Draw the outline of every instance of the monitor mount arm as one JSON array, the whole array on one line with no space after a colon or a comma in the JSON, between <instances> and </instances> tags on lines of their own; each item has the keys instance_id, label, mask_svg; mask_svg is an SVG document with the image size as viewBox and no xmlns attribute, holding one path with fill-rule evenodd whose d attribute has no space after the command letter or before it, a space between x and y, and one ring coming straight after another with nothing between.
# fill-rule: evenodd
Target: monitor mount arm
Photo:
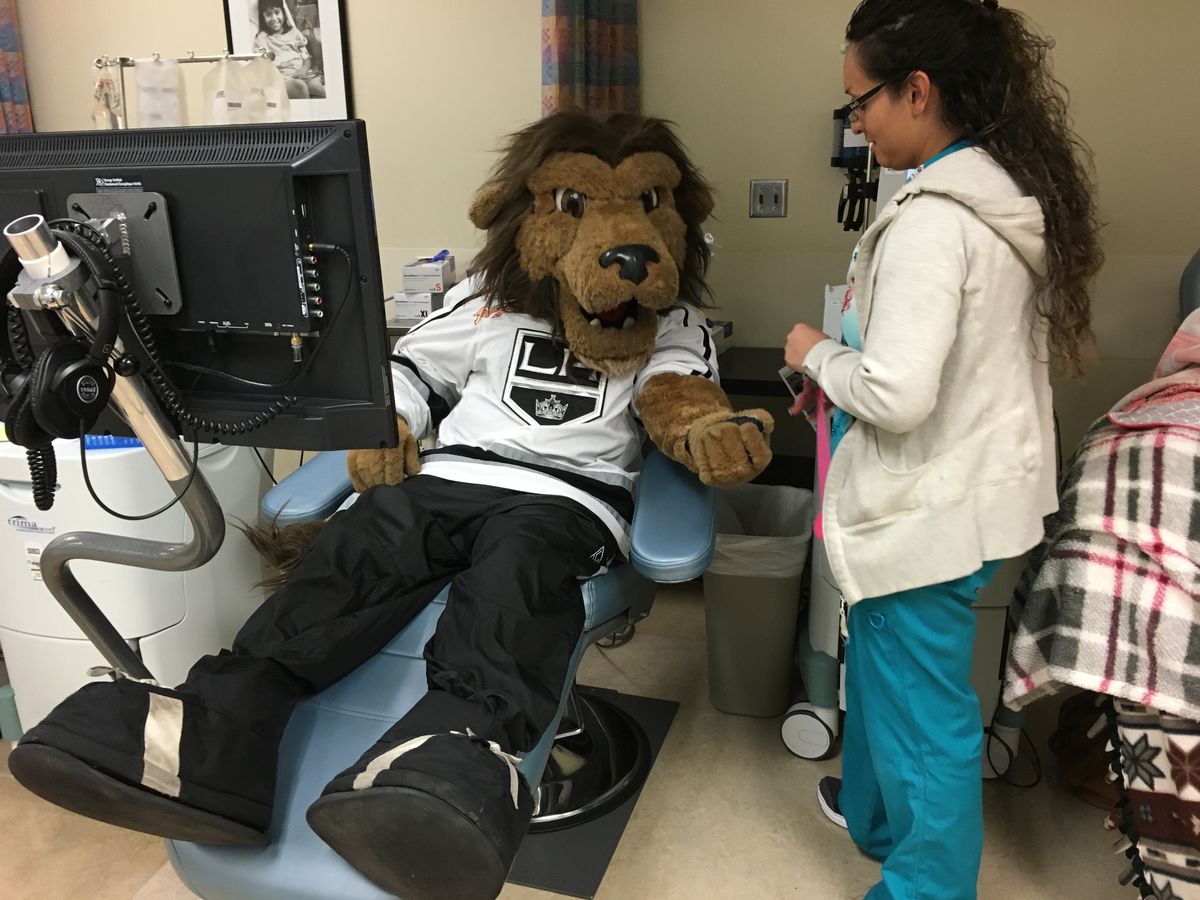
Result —
<instances>
[{"instance_id":1,"label":"monitor mount arm","mask_svg":"<svg viewBox=\"0 0 1200 900\"><path fill-rule=\"evenodd\" d=\"M71 532L56 537L43 549L40 558L41 575L50 592L119 676L151 680L153 676L72 573L70 563L75 560L90 560L164 571L185 571L201 566L215 555L224 540L225 522L218 501L201 473L197 471L188 487L191 460L170 422L140 374L117 376L109 404L131 428L177 496L190 521L192 536L185 542L165 542L92 532ZM36 277L24 270L7 302L14 306L56 313L71 333L91 341L99 314L95 304L81 287L78 261L55 239L40 216L37 223L12 231L15 221L3 232L23 261L46 258L49 277ZM115 350L118 356L124 354L119 338Z\"/></svg>"}]
</instances>

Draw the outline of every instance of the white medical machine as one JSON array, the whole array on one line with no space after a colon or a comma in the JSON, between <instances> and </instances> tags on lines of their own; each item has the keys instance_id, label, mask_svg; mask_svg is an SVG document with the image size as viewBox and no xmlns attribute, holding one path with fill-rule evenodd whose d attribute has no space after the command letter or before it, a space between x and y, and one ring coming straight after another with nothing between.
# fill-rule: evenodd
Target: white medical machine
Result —
<instances>
[{"instance_id":1,"label":"white medical machine","mask_svg":"<svg viewBox=\"0 0 1200 900\"><path fill-rule=\"evenodd\" d=\"M22 729L31 729L58 703L89 680L89 668L98 667L107 678L106 661L44 585L38 563L41 551L57 534L88 531L167 541L189 541L192 529L181 504L147 521L124 521L107 514L93 500L84 483L78 441L54 441L61 489L51 510L39 511L33 503L25 448L0 440L0 641ZM172 685L182 681L194 660L231 644L234 634L263 597L256 585L263 577L259 556L236 531L206 565L185 572L169 572L83 560L73 563L72 571L159 682ZM116 438L87 438L95 445L87 451L88 474L99 497L120 512L131 514L155 510L174 496L144 448ZM207 444L199 450L199 464L229 522L256 523L265 475L251 448Z\"/></svg>"}]
</instances>

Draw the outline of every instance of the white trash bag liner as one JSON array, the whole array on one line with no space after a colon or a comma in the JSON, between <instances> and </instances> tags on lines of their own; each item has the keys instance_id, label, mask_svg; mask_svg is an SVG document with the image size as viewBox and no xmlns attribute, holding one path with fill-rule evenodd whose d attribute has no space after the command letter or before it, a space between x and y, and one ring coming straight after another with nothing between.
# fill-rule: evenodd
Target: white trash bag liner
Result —
<instances>
[{"instance_id":1,"label":"white trash bag liner","mask_svg":"<svg viewBox=\"0 0 1200 900\"><path fill-rule=\"evenodd\" d=\"M804 571L811 539L815 508L813 492L795 487L749 484L719 491L717 502L717 529L715 553L708 570L711 574L775 578L797 577Z\"/></svg>"}]
</instances>

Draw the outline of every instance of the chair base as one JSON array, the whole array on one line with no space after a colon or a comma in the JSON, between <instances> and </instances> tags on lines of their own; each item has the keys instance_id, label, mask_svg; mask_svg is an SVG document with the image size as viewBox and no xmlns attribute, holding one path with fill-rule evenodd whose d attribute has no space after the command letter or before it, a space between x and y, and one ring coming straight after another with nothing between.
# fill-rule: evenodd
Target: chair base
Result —
<instances>
[{"instance_id":1,"label":"chair base","mask_svg":"<svg viewBox=\"0 0 1200 900\"><path fill-rule=\"evenodd\" d=\"M611 634L599 639L595 642L597 647L604 649L614 649L623 646L631 641L636 633L636 625L632 622L628 622Z\"/></svg>"},{"instance_id":2,"label":"chair base","mask_svg":"<svg viewBox=\"0 0 1200 900\"><path fill-rule=\"evenodd\" d=\"M579 731L558 739L554 745L538 790L539 812L531 822L529 833L542 833L570 827L594 820L619 806L641 789L648 775L652 757L648 738L641 726L627 713L598 694L573 689L579 716Z\"/></svg>"}]
</instances>

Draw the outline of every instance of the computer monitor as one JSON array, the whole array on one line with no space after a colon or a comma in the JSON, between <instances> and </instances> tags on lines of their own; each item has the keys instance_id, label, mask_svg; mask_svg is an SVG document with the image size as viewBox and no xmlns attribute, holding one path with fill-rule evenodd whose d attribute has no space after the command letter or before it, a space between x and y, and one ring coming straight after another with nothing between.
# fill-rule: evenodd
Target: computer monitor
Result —
<instances>
[{"instance_id":1,"label":"computer monitor","mask_svg":"<svg viewBox=\"0 0 1200 900\"><path fill-rule=\"evenodd\" d=\"M90 223L92 238L102 234L136 304L135 315L121 324L121 339L145 376L176 401L164 403L184 435L233 444L300 449L366 448L396 444L396 432L365 126L361 121L324 122L0 136L0 227L29 214ZM129 435L126 425L111 411L100 418L92 432ZM51 313L25 312L35 344L41 331L34 320Z\"/></svg>"}]
</instances>

